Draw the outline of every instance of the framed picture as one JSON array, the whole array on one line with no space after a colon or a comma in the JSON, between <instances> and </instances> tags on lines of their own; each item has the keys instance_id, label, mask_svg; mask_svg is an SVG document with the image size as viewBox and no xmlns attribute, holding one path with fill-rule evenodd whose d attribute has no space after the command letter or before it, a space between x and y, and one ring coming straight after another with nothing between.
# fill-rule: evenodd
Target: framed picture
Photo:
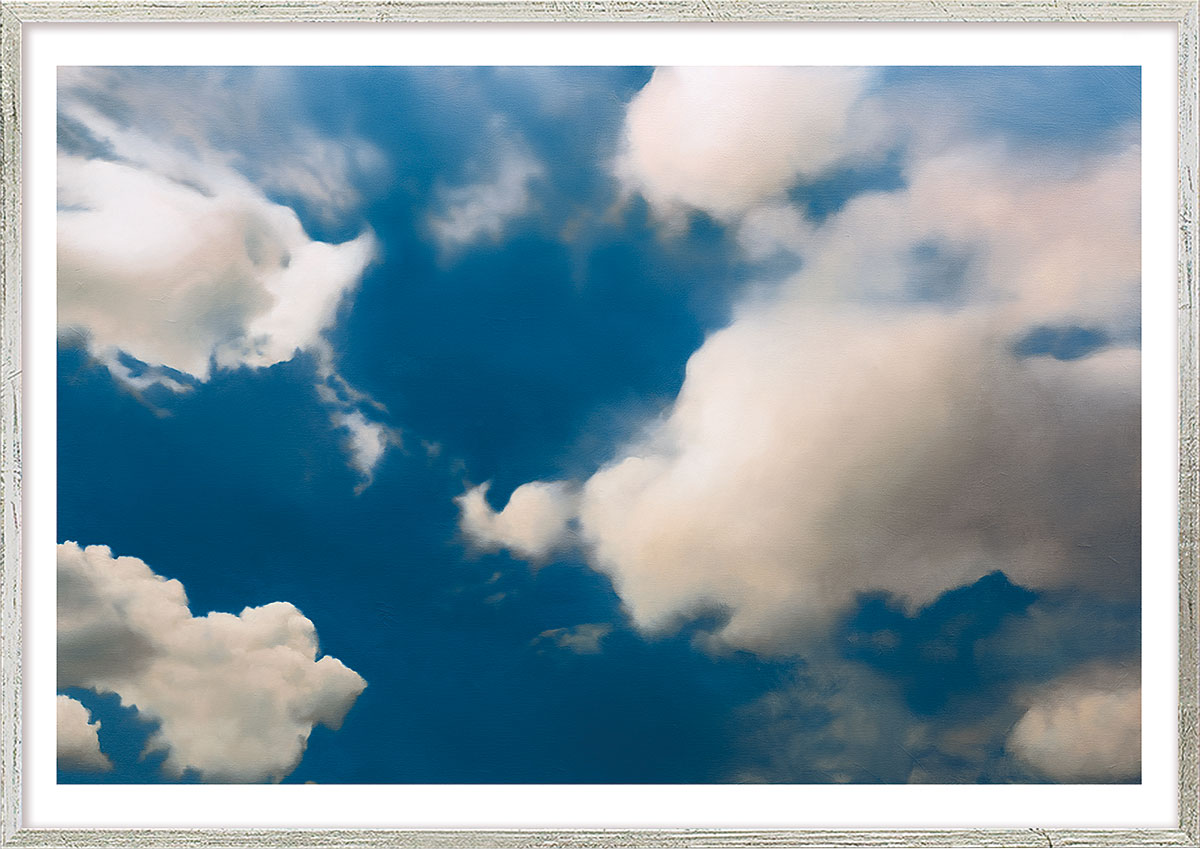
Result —
<instances>
[{"instance_id":1,"label":"framed picture","mask_svg":"<svg viewBox=\"0 0 1200 849\"><path fill-rule=\"evenodd\" d=\"M0 843L6 847L409 846L1199 845L1197 622L1196 4L747 3L2 3L3 163L0 370Z\"/></svg>"}]
</instances>

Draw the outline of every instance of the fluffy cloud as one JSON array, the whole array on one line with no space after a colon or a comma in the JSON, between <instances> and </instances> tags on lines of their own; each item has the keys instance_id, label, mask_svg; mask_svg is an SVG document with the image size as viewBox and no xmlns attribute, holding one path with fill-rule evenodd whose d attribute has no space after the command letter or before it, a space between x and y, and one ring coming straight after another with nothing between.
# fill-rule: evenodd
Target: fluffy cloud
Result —
<instances>
[{"instance_id":1,"label":"fluffy cloud","mask_svg":"<svg viewBox=\"0 0 1200 849\"><path fill-rule=\"evenodd\" d=\"M737 229L737 240L743 252L752 260L764 260L780 252L800 253L809 243L812 237L813 226L796 207L782 203L759 205L744 215Z\"/></svg>"},{"instance_id":2,"label":"fluffy cloud","mask_svg":"<svg viewBox=\"0 0 1200 849\"><path fill-rule=\"evenodd\" d=\"M577 497L561 485L526 484L538 499L492 514L477 490L460 500L464 532L486 545L544 558L553 544L563 545L574 504L589 563L609 575L637 625L651 631L670 630L682 616L714 604L731 613L719 634L724 643L765 650L779 649L865 590L888 590L916 604L998 569L1027 586L1081 585L1101 593L1137 593L1138 407L1139 358L1134 350L1111 350L1074 363L1012 357L983 317L931 310L901 317L857 310L836 313L779 307L743 314L735 324L712 336L688 363L687 379L671 413L648 437L588 479Z\"/></svg>"},{"instance_id":3,"label":"fluffy cloud","mask_svg":"<svg viewBox=\"0 0 1200 849\"><path fill-rule=\"evenodd\" d=\"M997 146L982 144L937 151L910 163L905 190L862 194L795 248L808 266L790 285L810 299L939 303L948 308L976 304L1015 330L1036 322L1110 325L1126 335L1137 325L1140 313L1141 149L1136 143L1112 153L1082 158L1069 170L1028 158L1011 156Z\"/></svg>"},{"instance_id":4,"label":"fluffy cloud","mask_svg":"<svg viewBox=\"0 0 1200 849\"><path fill-rule=\"evenodd\" d=\"M1141 770L1141 692L1137 670L1110 669L1101 675L1091 672L1082 676L1074 675L1043 690L1013 728L1007 740L1007 749L1021 761L1044 776L1059 782L1137 781Z\"/></svg>"},{"instance_id":5,"label":"fluffy cloud","mask_svg":"<svg viewBox=\"0 0 1200 849\"><path fill-rule=\"evenodd\" d=\"M122 351L149 365L167 367L204 381L210 377L211 361L224 368L270 366L314 345L335 317L340 302L357 284L374 253L374 238L369 232L339 246L310 240L293 210L270 202L248 181L232 171L179 156L93 115L90 126L128 160L116 161L60 154L58 235L59 327L83 329L93 352Z\"/></svg>"},{"instance_id":6,"label":"fluffy cloud","mask_svg":"<svg viewBox=\"0 0 1200 849\"><path fill-rule=\"evenodd\" d=\"M679 616L714 604L730 611L720 637L735 645L767 650L850 601L857 591L886 590L920 604L998 568L1029 587L1071 582L1126 590L1136 582L1137 560L1097 558L1089 546L1106 545L1114 531L1127 531L1137 503L1137 357L1121 352L1103 355L1087 366L1119 376L1125 387L1108 398L1064 373L1075 365L1014 360L995 344L987 326L974 317L932 312L900 319L866 312L794 314L777 307L739 321L711 337L689 362L686 382L670 415L648 440L588 479L581 492L579 522L592 565L609 575L637 624L652 631L674 628Z\"/></svg>"},{"instance_id":7,"label":"fluffy cloud","mask_svg":"<svg viewBox=\"0 0 1200 849\"><path fill-rule=\"evenodd\" d=\"M314 625L293 606L283 601L243 610L239 615L216 612L193 618L181 583L158 576L139 558L113 556L107 547L63 543L58 548L58 687L77 687L118 694L125 705L160 723L147 746L167 750L163 768L173 778L194 769L207 781L228 782L279 781L299 764L314 724L336 729L367 683L334 657L320 657Z\"/></svg>"},{"instance_id":8,"label":"fluffy cloud","mask_svg":"<svg viewBox=\"0 0 1200 849\"><path fill-rule=\"evenodd\" d=\"M100 751L98 735L99 722L92 722L90 713L82 703L66 695L58 695L57 700L57 759L59 768L87 771L106 771L112 768L111 761Z\"/></svg>"},{"instance_id":9,"label":"fluffy cloud","mask_svg":"<svg viewBox=\"0 0 1200 849\"><path fill-rule=\"evenodd\" d=\"M575 511L575 497L572 487L564 482L531 482L516 488L502 511L496 512L485 499L491 484L485 483L470 489L454 500L460 509L460 529L475 548L485 551L495 551L505 548L527 559L537 561L568 543L571 537L569 523Z\"/></svg>"},{"instance_id":10,"label":"fluffy cloud","mask_svg":"<svg viewBox=\"0 0 1200 849\"><path fill-rule=\"evenodd\" d=\"M117 380L138 391L157 384L178 392L211 378L213 369L262 368L292 359L300 350L313 353L319 362L318 389L333 380L347 391L323 393L335 427L364 420L351 444L351 462L367 483L383 451L370 450L362 437L369 429L380 435L386 428L365 420L359 401L365 400L335 374L332 349L322 336L357 287L378 249L370 229L339 245L315 240L307 234L295 210L266 198L262 186L283 178L256 183L229 164L238 157L214 149L204 133L219 135L210 118L168 107L162 115L138 113L138 128L167 124L158 133L133 129L91 106L89 100L129 107L125 100L159 102L166 87L151 80L138 89L139 97L120 98L123 89L114 83L98 93L68 74L60 117L72 133L61 134L58 167L58 322L60 333L77 333ZM336 187L347 178L344 167L312 176L301 157L290 157L286 178L297 196L329 215L351 200ZM325 151L331 144L309 141L306 150ZM128 357L147 366L134 371Z\"/></svg>"},{"instance_id":11,"label":"fluffy cloud","mask_svg":"<svg viewBox=\"0 0 1200 849\"><path fill-rule=\"evenodd\" d=\"M503 155L495 169L495 174L489 180L448 190L443 193L441 209L431 214L429 226L441 250L445 253L485 240L496 242L501 239L510 221L528 212L532 204L531 183L545 172L542 166L526 154L510 149Z\"/></svg>"},{"instance_id":12,"label":"fluffy cloud","mask_svg":"<svg viewBox=\"0 0 1200 849\"><path fill-rule=\"evenodd\" d=\"M1065 172L1013 157L989 145L931 151L912 161L904 190L861 194L817 227L769 196L793 174L781 165L742 189L722 185L756 157L755 137L733 130L705 170L677 183L639 183L652 203L679 203L742 216L743 242L763 255L785 243L804 258L797 275L745 295L729 326L711 335L689 360L682 389L668 413L576 489L559 487L543 492L538 552L578 540L590 565L610 576L636 626L666 632L697 611L718 608L728 613L717 642L766 652L785 651L863 591L888 590L916 606L998 569L1029 587L1079 586L1106 596L1136 596L1139 570L1139 424L1140 154L1137 146L1082 159ZM1022 355L1022 337L1058 327L1106 341L1088 356ZM467 535L520 553L481 498L460 501ZM709 127L710 114L681 105L700 95L673 72L662 77L681 92L679 109L662 107L688 127ZM637 127L657 90L658 74L629 109L630 127ZM649 125L667 139L665 118ZM572 518L578 525L577 538L564 533ZM696 78L725 78L714 70Z\"/></svg>"},{"instance_id":13,"label":"fluffy cloud","mask_svg":"<svg viewBox=\"0 0 1200 849\"><path fill-rule=\"evenodd\" d=\"M852 108L862 95L870 78L867 69L779 67L715 68L660 68L630 104L626 118L623 147L616 162L616 173L628 190L640 193L660 217L669 220L696 209L722 219L733 218L762 202L780 197L800 179L815 177L839 163L855 146L855 135L850 132Z\"/></svg>"}]
</instances>

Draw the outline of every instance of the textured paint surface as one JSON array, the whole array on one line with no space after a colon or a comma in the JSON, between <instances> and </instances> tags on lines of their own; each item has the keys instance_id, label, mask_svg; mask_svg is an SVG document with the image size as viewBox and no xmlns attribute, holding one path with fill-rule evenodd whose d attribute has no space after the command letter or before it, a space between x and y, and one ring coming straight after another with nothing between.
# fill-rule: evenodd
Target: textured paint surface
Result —
<instances>
[{"instance_id":1,"label":"textured paint surface","mask_svg":"<svg viewBox=\"0 0 1200 849\"><path fill-rule=\"evenodd\" d=\"M1139 451L1139 74L1137 69L575 68L59 69L58 131L58 685L90 713L112 770L67 758L59 781L275 781L333 783L885 783L1134 782L1140 780Z\"/></svg>"}]
</instances>

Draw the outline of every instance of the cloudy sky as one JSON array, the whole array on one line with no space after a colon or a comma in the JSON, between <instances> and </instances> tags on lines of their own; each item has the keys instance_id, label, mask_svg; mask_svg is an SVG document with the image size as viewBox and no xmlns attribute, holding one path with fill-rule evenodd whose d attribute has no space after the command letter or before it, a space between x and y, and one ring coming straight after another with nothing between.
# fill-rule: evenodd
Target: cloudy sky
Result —
<instances>
[{"instance_id":1,"label":"cloudy sky","mask_svg":"<svg viewBox=\"0 0 1200 849\"><path fill-rule=\"evenodd\" d=\"M872 783L1137 782L1140 778L1140 75L1137 68L407 68L73 68L60 70L58 97L58 772L59 782L582 783Z\"/></svg>"}]
</instances>

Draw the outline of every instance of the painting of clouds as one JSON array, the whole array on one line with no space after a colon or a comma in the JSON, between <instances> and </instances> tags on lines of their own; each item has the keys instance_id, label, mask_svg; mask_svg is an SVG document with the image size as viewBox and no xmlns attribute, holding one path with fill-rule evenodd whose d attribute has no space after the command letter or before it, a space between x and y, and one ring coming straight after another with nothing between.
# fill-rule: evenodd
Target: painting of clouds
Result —
<instances>
[{"instance_id":1,"label":"painting of clouds","mask_svg":"<svg viewBox=\"0 0 1200 849\"><path fill-rule=\"evenodd\" d=\"M57 138L58 780L64 783L1136 783L1141 780L1140 77L1139 68L543 67L87 68L59 69Z\"/></svg>"}]
</instances>

